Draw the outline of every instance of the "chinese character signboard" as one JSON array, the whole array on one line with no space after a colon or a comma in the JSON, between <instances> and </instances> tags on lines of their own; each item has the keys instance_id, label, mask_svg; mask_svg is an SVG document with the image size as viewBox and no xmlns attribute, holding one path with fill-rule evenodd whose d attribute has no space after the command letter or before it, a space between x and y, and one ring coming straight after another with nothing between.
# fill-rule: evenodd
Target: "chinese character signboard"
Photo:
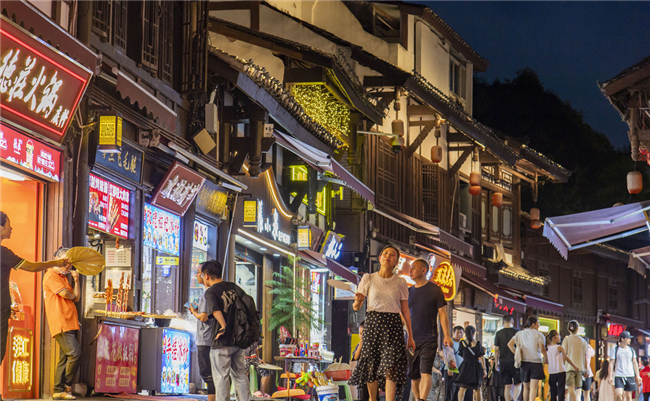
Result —
<instances>
[{"instance_id":1,"label":"chinese character signboard","mask_svg":"<svg viewBox=\"0 0 650 401\"><path fill-rule=\"evenodd\" d=\"M97 349L95 373L95 391L103 393L137 393L137 380L139 333L139 329L102 324L99 329L97 341Z\"/></svg>"},{"instance_id":2,"label":"chinese character signboard","mask_svg":"<svg viewBox=\"0 0 650 401\"><path fill-rule=\"evenodd\" d=\"M33 375L33 335L32 330L23 328L11 327L8 339L8 348L7 353L8 359L9 375L8 382L10 391L31 391Z\"/></svg>"},{"instance_id":3,"label":"chinese character signboard","mask_svg":"<svg viewBox=\"0 0 650 401\"><path fill-rule=\"evenodd\" d=\"M204 251L208 251L208 227L200 222L195 221L194 226L193 247Z\"/></svg>"},{"instance_id":4,"label":"chinese character signboard","mask_svg":"<svg viewBox=\"0 0 650 401\"><path fill-rule=\"evenodd\" d=\"M311 230L309 226L299 226L297 229L297 250L307 250L311 248L312 234Z\"/></svg>"},{"instance_id":5,"label":"chinese character signboard","mask_svg":"<svg viewBox=\"0 0 650 401\"><path fill-rule=\"evenodd\" d=\"M621 333L626 330L626 326L625 325L608 323L607 326L607 335L609 336L616 337L620 336Z\"/></svg>"},{"instance_id":6,"label":"chinese character signboard","mask_svg":"<svg viewBox=\"0 0 650 401\"><path fill-rule=\"evenodd\" d=\"M119 153L122 148L122 118L115 115L101 115L99 118L99 144L98 148L100 152L109 153Z\"/></svg>"},{"instance_id":7,"label":"chinese character signboard","mask_svg":"<svg viewBox=\"0 0 650 401\"><path fill-rule=\"evenodd\" d=\"M104 153L97 150L95 158L95 163L100 165L138 184L141 182L141 175L143 159L143 152L135 147L126 142L122 142L122 150L118 153Z\"/></svg>"},{"instance_id":8,"label":"chinese character signboard","mask_svg":"<svg viewBox=\"0 0 650 401\"><path fill-rule=\"evenodd\" d=\"M206 180L201 188L197 197L196 207L196 211L205 215L215 217L218 219L222 219L226 218L227 209L228 193L219 186L210 181Z\"/></svg>"},{"instance_id":9,"label":"chinese character signboard","mask_svg":"<svg viewBox=\"0 0 650 401\"><path fill-rule=\"evenodd\" d=\"M244 212L243 227L251 227L258 228L258 207L262 208L261 207L261 203L260 205L257 200L244 200Z\"/></svg>"},{"instance_id":10,"label":"chinese character signboard","mask_svg":"<svg viewBox=\"0 0 650 401\"><path fill-rule=\"evenodd\" d=\"M24 128L60 143L71 121L77 106L88 85L92 72L56 50L2 16L2 25L0 31L0 106L2 117Z\"/></svg>"},{"instance_id":11,"label":"chinese character signboard","mask_svg":"<svg viewBox=\"0 0 650 401\"><path fill-rule=\"evenodd\" d=\"M146 203L144 209L143 242L144 246L150 247L162 252L178 256L180 247L180 235L181 229L180 227L181 221L180 217Z\"/></svg>"},{"instance_id":12,"label":"chinese character signboard","mask_svg":"<svg viewBox=\"0 0 650 401\"><path fill-rule=\"evenodd\" d=\"M183 216L198 193L206 179L199 174L175 161L163 179L151 200L151 204L169 211L182 217Z\"/></svg>"},{"instance_id":13,"label":"chinese character signboard","mask_svg":"<svg viewBox=\"0 0 650 401\"><path fill-rule=\"evenodd\" d=\"M431 281L438 285L442 290L446 301L450 301L453 300L457 293L458 287L458 281L461 275L456 273L455 268L447 261L443 261L434 269Z\"/></svg>"},{"instance_id":14,"label":"chinese character signboard","mask_svg":"<svg viewBox=\"0 0 650 401\"><path fill-rule=\"evenodd\" d=\"M331 259L336 260L340 257L343 244L343 236L332 231L328 231L323 242L320 252L324 254L325 257Z\"/></svg>"},{"instance_id":15,"label":"chinese character signboard","mask_svg":"<svg viewBox=\"0 0 650 401\"><path fill-rule=\"evenodd\" d=\"M88 223L90 227L97 229L124 239L128 239L129 229L129 213L130 191L122 187L112 183L100 177L90 174L89 179L89 208Z\"/></svg>"},{"instance_id":16,"label":"chinese character signboard","mask_svg":"<svg viewBox=\"0 0 650 401\"><path fill-rule=\"evenodd\" d=\"M161 393L168 394L185 394L189 393L190 355L189 349L190 341L190 333L168 329L164 329L163 337L162 352Z\"/></svg>"},{"instance_id":17,"label":"chinese character signboard","mask_svg":"<svg viewBox=\"0 0 650 401\"><path fill-rule=\"evenodd\" d=\"M23 168L33 172L52 181L60 181L61 152L27 136L22 134L6 125L2 124L0 127L0 157Z\"/></svg>"}]
</instances>

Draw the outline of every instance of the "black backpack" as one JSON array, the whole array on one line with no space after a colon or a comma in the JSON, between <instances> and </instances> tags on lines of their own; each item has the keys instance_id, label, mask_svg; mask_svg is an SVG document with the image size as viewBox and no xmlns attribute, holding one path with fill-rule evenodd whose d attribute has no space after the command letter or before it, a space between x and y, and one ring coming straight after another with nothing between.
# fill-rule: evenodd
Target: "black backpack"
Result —
<instances>
[{"instance_id":1,"label":"black backpack","mask_svg":"<svg viewBox=\"0 0 650 401\"><path fill-rule=\"evenodd\" d=\"M232 336L234 345L242 349L248 348L259 339L261 330L260 317L254 299L237 286L236 292L237 296L229 312L229 320L228 324L232 326Z\"/></svg>"}]
</instances>

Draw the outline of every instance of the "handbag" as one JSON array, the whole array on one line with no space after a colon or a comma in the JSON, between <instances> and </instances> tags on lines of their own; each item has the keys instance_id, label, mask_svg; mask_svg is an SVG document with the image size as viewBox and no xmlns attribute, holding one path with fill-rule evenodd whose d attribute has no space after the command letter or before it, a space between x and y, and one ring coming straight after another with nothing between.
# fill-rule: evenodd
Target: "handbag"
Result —
<instances>
[{"instance_id":1,"label":"handbag","mask_svg":"<svg viewBox=\"0 0 650 401\"><path fill-rule=\"evenodd\" d=\"M518 369L521 367L523 355L522 354L522 350L517 340L515 342L516 348L514 356L514 367Z\"/></svg>"}]
</instances>

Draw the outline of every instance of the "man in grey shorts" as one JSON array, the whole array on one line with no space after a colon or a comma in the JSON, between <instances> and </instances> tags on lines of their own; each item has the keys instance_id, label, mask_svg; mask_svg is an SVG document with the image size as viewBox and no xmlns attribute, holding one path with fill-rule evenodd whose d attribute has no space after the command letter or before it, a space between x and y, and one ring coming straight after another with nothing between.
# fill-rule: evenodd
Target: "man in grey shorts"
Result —
<instances>
[{"instance_id":1,"label":"man in grey shorts","mask_svg":"<svg viewBox=\"0 0 650 401\"><path fill-rule=\"evenodd\" d=\"M587 367L586 357L588 349L588 345L585 340L578 335L579 327L579 323L575 320L571 320L567 326L570 335L564 338L561 347L565 350L567 357L578 367L577 371L572 364L565 363L566 377L566 383L569 401L576 401L578 396L576 392L581 392L581 390L584 376L586 379Z\"/></svg>"}]
</instances>

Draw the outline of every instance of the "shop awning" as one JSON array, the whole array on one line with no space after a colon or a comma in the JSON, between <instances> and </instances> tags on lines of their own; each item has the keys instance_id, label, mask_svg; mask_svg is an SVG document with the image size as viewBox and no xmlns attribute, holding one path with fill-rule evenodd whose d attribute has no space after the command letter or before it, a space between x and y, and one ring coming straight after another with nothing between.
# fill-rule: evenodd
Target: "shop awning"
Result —
<instances>
[{"instance_id":1,"label":"shop awning","mask_svg":"<svg viewBox=\"0 0 650 401\"><path fill-rule=\"evenodd\" d=\"M166 105L119 69L113 67L112 71L117 77L117 84L116 89L121 95L123 99L128 98L130 103L134 106L137 102L140 109L146 109L148 113L152 114L154 118L159 118L159 124L172 133L176 132L177 119L178 119L177 113L171 109Z\"/></svg>"},{"instance_id":2,"label":"shop awning","mask_svg":"<svg viewBox=\"0 0 650 401\"><path fill-rule=\"evenodd\" d=\"M487 293L491 296L502 306L506 307L510 310L513 310L518 312L525 313L526 309L526 303L516 300L500 288L484 279L469 275L462 275L461 279L471 285Z\"/></svg>"},{"instance_id":3,"label":"shop awning","mask_svg":"<svg viewBox=\"0 0 650 401\"><path fill-rule=\"evenodd\" d=\"M650 219L647 214L650 209L650 200L638 203L614 207L570 215L547 218L543 234L558 250L565 260L568 256L568 251L582 248L600 243L612 241L642 233L647 232L650 226Z\"/></svg>"},{"instance_id":4,"label":"shop awning","mask_svg":"<svg viewBox=\"0 0 650 401\"><path fill-rule=\"evenodd\" d=\"M608 315L609 323L616 324L618 324L626 326L626 328L633 327L637 328L642 327L644 327L644 323L642 321L630 318L610 314Z\"/></svg>"},{"instance_id":5,"label":"shop awning","mask_svg":"<svg viewBox=\"0 0 650 401\"><path fill-rule=\"evenodd\" d=\"M333 273L347 280L356 285L360 282L360 276L353 272L349 269L341 264L329 258L325 258L323 254L313 251L307 250L297 252L299 255L308 259L316 262L321 265L326 267Z\"/></svg>"},{"instance_id":6,"label":"shop awning","mask_svg":"<svg viewBox=\"0 0 650 401\"><path fill-rule=\"evenodd\" d=\"M468 259L459 256L451 253L451 264L458 267L462 269L463 272L476 277L482 278L486 278L486 268Z\"/></svg>"},{"instance_id":7,"label":"shop awning","mask_svg":"<svg viewBox=\"0 0 650 401\"><path fill-rule=\"evenodd\" d=\"M529 295L525 295L525 300L527 305L534 309L549 313L556 315L562 315L563 311L563 305Z\"/></svg>"},{"instance_id":8,"label":"shop awning","mask_svg":"<svg viewBox=\"0 0 650 401\"><path fill-rule=\"evenodd\" d=\"M335 175L341 181L340 184L344 185L357 193L371 203L375 204L375 196L374 192L348 171L338 162L326 153L302 142L286 134L275 131L273 135L276 139L277 143L286 149L296 154L312 167L321 173L329 173Z\"/></svg>"},{"instance_id":9,"label":"shop awning","mask_svg":"<svg viewBox=\"0 0 650 401\"><path fill-rule=\"evenodd\" d=\"M440 229L434 225L427 223L423 221L388 208L380 206L373 206L368 209L380 215L396 222L418 233L427 234L436 236L440 235Z\"/></svg>"},{"instance_id":10,"label":"shop awning","mask_svg":"<svg viewBox=\"0 0 650 401\"><path fill-rule=\"evenodd\" d=\"M6 10L9 17L13 19L15 18L15 22L28 30L33 30L34 34L57 48L62 52L67 54L92 71L93 75L97 72L99 56L59 25L55 23L33 5L28 2L24 1L8 1L2 2L1 8Z\"/></svg>"}]
</instances>

